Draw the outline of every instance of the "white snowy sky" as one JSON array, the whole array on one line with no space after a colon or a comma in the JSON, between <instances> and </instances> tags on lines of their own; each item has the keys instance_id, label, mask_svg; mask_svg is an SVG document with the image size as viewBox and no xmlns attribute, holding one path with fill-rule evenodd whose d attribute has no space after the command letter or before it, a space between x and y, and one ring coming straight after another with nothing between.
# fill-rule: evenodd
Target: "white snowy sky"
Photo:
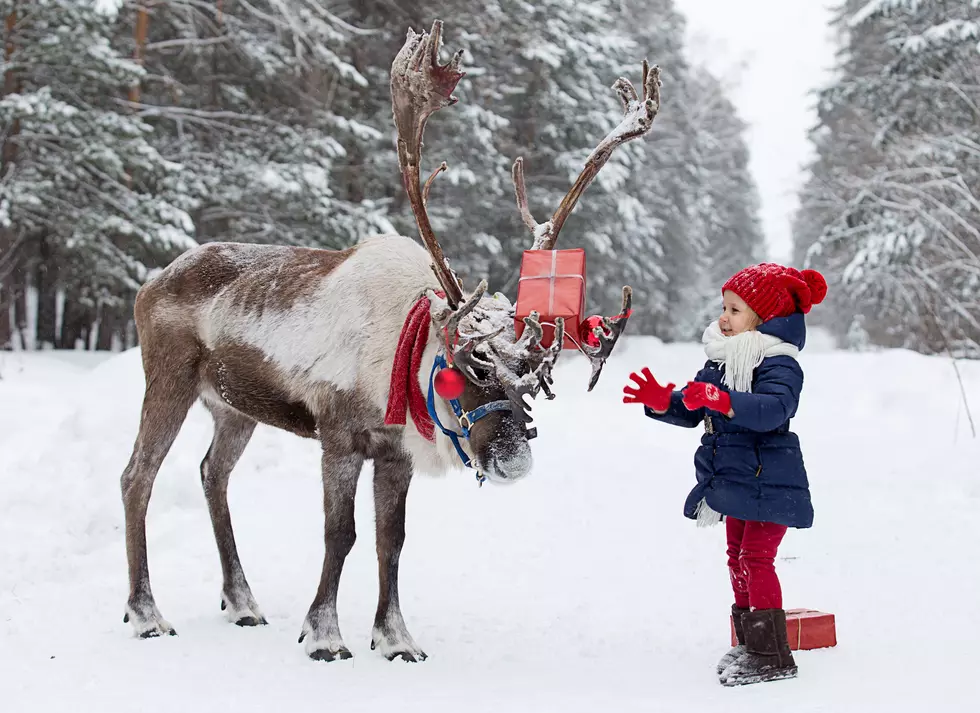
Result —
<instances>
[{"instance_id":1,"label":"white snowy sky","mask_svg":"<svg viewBox=\"0 0 980 713\"><path fill-rule=\"evenodd\" d=\"M677 0L675 5L688 17L688 45L691 58L705 64L718 75L732 82L732 95L740 115L752 125L748 137L752 157L751 168L758 184L762 202L762 218L772 260L789 261L791 248L791 218L797 205L796 192L801 183L801 168L812 152L806 133L815 120L810 90L825 82L833 59L834 47L829 26L831 0Z\"/></svg>"}]
</instances>

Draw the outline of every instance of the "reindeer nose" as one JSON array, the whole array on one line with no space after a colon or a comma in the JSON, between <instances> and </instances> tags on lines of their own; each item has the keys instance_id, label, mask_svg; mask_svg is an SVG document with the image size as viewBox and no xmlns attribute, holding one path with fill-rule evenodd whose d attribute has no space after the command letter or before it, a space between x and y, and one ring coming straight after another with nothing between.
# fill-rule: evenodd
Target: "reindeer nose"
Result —
<instances>
[{"instance_id":1,"label":"reindeer nose","mask_svg":"<svg viewBox=\"0 0 980 713\"><path fill-rule=\"evenodd\" d=\"M484 474L492 481L496 483L513 483L523 478L529 474L533 463L530 450L526 445L515 453L503 455L494 455L489 458L484 467Z\"/></svg>"}]
</instances>

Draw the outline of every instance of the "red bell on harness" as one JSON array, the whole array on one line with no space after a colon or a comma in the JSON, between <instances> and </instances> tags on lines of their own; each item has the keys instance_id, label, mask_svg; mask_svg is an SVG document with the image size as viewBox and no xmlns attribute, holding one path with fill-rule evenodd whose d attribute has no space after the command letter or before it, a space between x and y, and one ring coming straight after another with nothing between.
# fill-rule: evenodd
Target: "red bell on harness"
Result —
<instances>
[{"instance_id":1,"label":"red bell on harness","mask_svg":"<svg viewBox=\"0 0 980 713\"><path fill-rule=\"evenodd\" d=\"M465 376L458 370L454 368L447 368L439 371L436 375L433 382L436 393L441 397L447 400L454 400L459 398L462 394L465 388L466 380Z\"/></svg>"},{"instance_id":2,"label":"red bell on harness","mask_svg":"<svg viewBox=\"0 0 980 713\"><path fill-rule=\"evenodd\" d=\"M597 327L604 327L603 322L603 317L599 315L592 315L581 322L579 329L580 338L582 342L591 347L598 347L600 344L598 337L592 331Z\"/></svg>"}]
</instances>

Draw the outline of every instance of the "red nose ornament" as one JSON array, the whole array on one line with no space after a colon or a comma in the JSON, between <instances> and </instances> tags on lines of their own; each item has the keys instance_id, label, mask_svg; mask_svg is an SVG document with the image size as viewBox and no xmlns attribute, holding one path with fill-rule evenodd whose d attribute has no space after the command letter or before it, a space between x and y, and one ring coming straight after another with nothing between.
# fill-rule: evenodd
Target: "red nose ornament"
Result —
<instances>
[{"instance_id":1,"label":"red nose ornament","mask_svg":"<svg viewBox=\"0 0 980 713\"><path fill-rule=\"evenodd\" d=\"M597 327L603 327L603 317L599 315L592 315L585 319L580 325L580 339L587 345L594 348L600 345L599 339L592 331Z\"/></svg>"},{"instance_id":2,"label":"red nose ornament","mask_svg":"<svg viewBox=\"0 0 980 713\"><path fill-rule=\"evenodd\" d=\"M459 398L464 393L466 378L461 372L454 368L439 370L434 379L434 389L439 396L447 400L454 400Z\"/></svg>"}]
</instances>

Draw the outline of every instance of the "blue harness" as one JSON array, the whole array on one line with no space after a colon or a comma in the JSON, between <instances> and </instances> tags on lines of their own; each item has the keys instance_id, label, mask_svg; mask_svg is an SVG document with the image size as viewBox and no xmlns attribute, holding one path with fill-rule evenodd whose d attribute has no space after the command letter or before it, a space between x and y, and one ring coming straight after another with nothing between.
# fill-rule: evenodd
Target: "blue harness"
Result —
<instances>
[{"instance_id":1,"label":"blue harness","mask_svg":"<svg viewBox=\"0 0 980 713\"><path fill-rule=\"evenodd\" d=\"M452 430L448 429L441 423L435 407L434 379L438 370L447 368L448 364L443 354L439 352L434 361L430 376L426 403L428 412L433 421L439 428L451 441L464 466L472 469L472 462L461 446L459 434ZM451 399L449 403L460 424L462 431L462 436L468 440L470 436L470 429L477 421L495 411L510 411L512 407L508 400L499 400L484 404L469 412L464 412L458 399ZM476 477L481 486L486 479L482 472L478 471Z\"/></svg>"}]
</instances>

